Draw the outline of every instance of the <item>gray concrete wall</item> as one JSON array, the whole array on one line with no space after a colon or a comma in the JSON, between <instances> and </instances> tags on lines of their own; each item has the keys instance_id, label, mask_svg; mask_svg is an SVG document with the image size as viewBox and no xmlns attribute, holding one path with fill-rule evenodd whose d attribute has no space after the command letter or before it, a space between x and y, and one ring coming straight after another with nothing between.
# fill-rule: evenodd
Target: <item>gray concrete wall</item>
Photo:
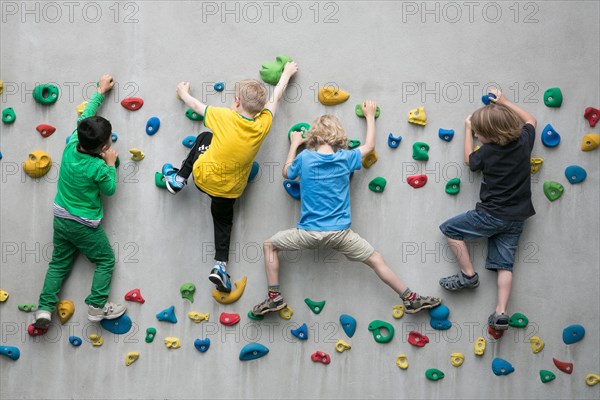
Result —
<instances>
[{"instance_id":1,"label":"gray concrete wall","mask_svg":"<svg viewBox=\"0 0 600 400\"><path fill-rule=\"evenodd\" d=\"M580 152L582 135L594 131L582 117L585 106L599 107L599 1L505 2L159 2L2 2L1 46L2 108L13 106L18 118L13 125L1 125L1 288L11 293L7 302L0 304L1 344L20 347L20 360L0 359L0 398L90 398L599 398L599 386L589 388L583 381L587 373L599 373L599 152ZM282 289L295 314L290 322L274 316L257 323L247 319L246 312L266 294L260 243L278 230L294 226L300 206L283 191L280 170L288 147L287 130L293 124L330 112L340 117L350 138L364 139L365 124L354 115L354 105L367 97L378 100L383 114L377 121L379 162L355 174L352 184L353 228L375 245L398 274L416 291L443 297L450 310L453 328L445 333L431 330L427 312L393 321L391 309L400 299L367 268L328 251L288 254L282 264ZM518 250L510 312L526 313L531 323L526 330L511 329L498 343L489 342L484 357L473 356L474 340L485 332L487 317L494 309L496 293L495 274L484 270L486 243L474 243L471 250L483 284L475 292L451 294L438 287L438 279L458 270L437 226L446 219L473 207L478 198L480 176L462 165L463 119L481 105L480 97L491 83L499 84L509 98L536 115L539 125L533 154L545 160L540 172L532 177L533 201L538 214L528 221ZM76 302L76 315L63 327L56 321L46 336L32 340L25 331L31 316L17 310L17 304L36 303L51 255L52 235L52 204L64 138L75 128L75 106L89 97L100 74L112 73L118 83L99 112L113 123L122 163L117 194L106 200L104 225L118 257L110 297L120 301L129 289L141 288L146 304L127 303L135 329L118 337L87 321L84 300L90 286L93 265L79 258L60 296ZM204 128L184 118L185 107L174 97L177 82L191 80L194 94L212 105L228 105L233 97L212 92L212 83L223 80L230 89L237 80L257 76L261 63L281 54L290 54L301 65L258 158L262 173L237 203L229 270L235 280L248 275L247 291L237 303L225 307L212 299L207 278L212 260L212 230L207 197L190 187L175 197L154 187L154 173L166 162L179 163L187 153L180 140ZM34 148L49 151L55 163L47 177L35 180L23 174L20 164ZM351 93L350 101L329 109L316 101L316 87L332 81ZM29 93L39 82L56 82L62 94L55 106L36 105ZM393 322L397 334L389 344L376 344L366 326L375 318ZM260 360L244 363L237 360L240 349L251 340L267 345L271 352ZM582 342L567 347L560 339L564 326L583 323L587 334ZM75 349L66 340L71 333L83 337L101 331L106 343L99 349L87 342ZM561 109L550 109L543 104L542 93L549 87L561 87L565 99ZM563 136L559 148L545 148L538 137L548 122ZM551 179L565 185L564 197L551 204L544 196L541 185ZM570 185L564 175L565 166L582 165L589 174L584 184ZM495 377L490 368L494 356L509 360L517 370L508 377ZM423 128L407 124L408 109L425 105L429 123ZM343 312L358 318L357 335L348 340L337 320ZM415 162L411 156L415 140L431 144L429 162ZM415 329L429 335L432 342L420 350L407 343L407 333ZM174 304L179 321L175 326L157 321L154 314ZM120 100L133 95L144 98L146 104L135 114L120 107ZM221 311L241 313L242 323L227 329L217 322ZM180 284L192 280L198 288L193 305L179 296ZM462 190L456 198L444 194L445 181L456 176L462 178ZM305 297L328 300L323 313L314 316L302 301ZM383 195L369 191L366 184L376 176L384 176L389 182ZM428 185L416 191L405 182L408 175L427 173ZM161 130L151 138L144 133L145 121L153 115L161 118ZM310 338L305 342L294 341L288 330L307 322ZM211 313L210 322L196 325L185 316L189 310ZM55 135L43 140L34 128L41 122L57 126ZM318 349L332 355L331 365L314 364L309 356ZM572 376L556 370L552 357L575 363ZM532 354L528 340L536 334L547 343L542 353ZM193 339L206 337L213 343L204 355L194 350ZM456 138L448 144L437 137L438 128L455 128ZM166 336L180 337L183 348L170 351L161 343ZM138 164L127 159L130 147L142 148L147 157ZM557 380L544 386L538 377L540 368L555 371ZM447 374L441 382L425 380L427 368L438 368ZM401 146L393 151L385 143L390 132L404 136ZM340 337L351 343L352 350L338 355L333 345ZM450 365L451 352L464 352L466 361L459 369ZM154 344L144 343L144 331L151 325L159 330ZM411 366L404 372L394 364L398 354L405 353ZM126 368L125 354L140 351L140 360Z\"/></svg>"}]
</instances>

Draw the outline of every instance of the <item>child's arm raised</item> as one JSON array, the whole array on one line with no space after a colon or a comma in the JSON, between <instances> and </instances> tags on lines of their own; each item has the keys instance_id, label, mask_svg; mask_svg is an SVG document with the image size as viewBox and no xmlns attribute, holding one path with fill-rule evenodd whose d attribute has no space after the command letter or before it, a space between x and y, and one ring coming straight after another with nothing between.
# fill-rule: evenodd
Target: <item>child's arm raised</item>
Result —
<instances>
[{"instance_id":1,"label":"child's arm raised","mask_svg":"<svg viewBox=\"0 0 600 400\"><path fill-rule=\"evenodd\" d=\"M79 118L77 122L89 117L96 115L97 110L100 106L104 100L104 94L111 90L114 85L113 76L106 74L100 77L97 88L97 92L100 96L94 94L90 99L84 110Z\"/></svg>"},{"instance_id":2,"label":"child's arm raised","mask_svg":"<svg viewBox=\"0 0 600 400\"><path fill-rule=\"evenodd\" d=\"M306 142L306 139L302 137L302 132L298 131L293 131L290 135L290 146L286 160L283 169L282 174L285 179L288 179L288 169L294 160L299 146Z\"/></svg>"},{"instance_id":3,"label":"child's arm raised","mask_svg":"<svg viewBox=\"0 0 600 400\"><path fill-rule=\"evenodd\" d=\"M195 112L200 115L204 117L207 105L203 103L195 98L190 94L190 82L181 82L177 85L176 90L177 94L182 101Z\"/></svg>"},{"instance_id":4,"label":"child's arm raised","mask_svg":"<svg viewBox=\"0 0 600 400\"><path fill-rule=\"evenodd\" d=\"M272 97L269 101L265 106L266 109L270 110L272 115L275 115L278 104L281 99L286 88L292 76L297 73L298 69L297 63L291 62L286 63L280 79L274 90Z\"/></svg>"},{"instance_id":5,"label":"child's arm raised","mask_svg":"<svg viewBox=\"0 0 600 400\"><path fill-rule=\"evenodd\" d=\"M495 99L490 97L490 101L495 103L506 107L515 112L524 124L531 124L536 129L537 121L533 115L514 104L504 97L500 89L493 88L487 91L497 97Z\"/></svg>"},{"instance_id":6,"label":"child's arm raised","mask_svg":"<svg viewBox=\"0 0 600 400\"><path fill-rule=\"evenodd\" d=\"M375 101L370 100L366 100L362 105L362 110L366 120L367 126L367 130L366 134L365 143L357 148L361 151L361 156L364 157L370 153L374 151L375 147L376 139L375 118L375 114L377 105Z\"/></svg>"},{"instance_id":7,"label":"child's arm raised","mask_svg":"<svg viewBox=\"0 0 600 400\"><path fill-rule=\"evenodd\" d=\"M470 155L473 151L473 139L471 123L471 114L465 120L465 129L464 152L464 161L467 166L470 162Z\"/></svg>"}]
</instances>

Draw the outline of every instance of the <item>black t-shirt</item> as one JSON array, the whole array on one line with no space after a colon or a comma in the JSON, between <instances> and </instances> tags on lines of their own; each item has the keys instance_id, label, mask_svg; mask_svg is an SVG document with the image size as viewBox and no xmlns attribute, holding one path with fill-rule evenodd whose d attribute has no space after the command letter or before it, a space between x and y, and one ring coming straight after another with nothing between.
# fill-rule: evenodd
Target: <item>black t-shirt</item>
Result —
<instances>
[{"instance_id":1,"label":"black t-shirt","mask_svg":"<svg viewBox=\"0 0 600 400\"><path fill-rule=\"evenodd\" d=\"M483 176L480 191L481 202L477 202L476 209L488 213L497 218L509 221L522 221L535 214L531 198L530 159L535 139L535 128L530 124L524 124L518 139L504 146L493 144L484 144L476 151L469 155L469 166L472 171L482 170Z\"/></svg>"}]
</instances>

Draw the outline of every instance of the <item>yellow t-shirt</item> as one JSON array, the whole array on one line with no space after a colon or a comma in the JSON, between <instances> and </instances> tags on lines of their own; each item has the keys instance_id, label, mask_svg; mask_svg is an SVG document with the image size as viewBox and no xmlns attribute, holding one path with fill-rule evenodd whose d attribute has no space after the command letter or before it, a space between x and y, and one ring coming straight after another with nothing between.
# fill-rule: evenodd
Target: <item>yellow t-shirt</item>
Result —
<instances>
[{"instance_id":1,"label":"yellow t-shirt","mask_svg":"<svg viewBox=\"0 0 600 400\"><path fill-rule=\"evenodd\" d=\"M228 108L216 107L206 107L204 125L212 130L213 136L209 149L196 160L193 166L193 175L195 184L211 196L227 198L237 198L241 196L246 186L253 162L259 150L271 127L273 118L270 110L265 109L254 119L249 119Z\"/></svg>"}]
</instances>

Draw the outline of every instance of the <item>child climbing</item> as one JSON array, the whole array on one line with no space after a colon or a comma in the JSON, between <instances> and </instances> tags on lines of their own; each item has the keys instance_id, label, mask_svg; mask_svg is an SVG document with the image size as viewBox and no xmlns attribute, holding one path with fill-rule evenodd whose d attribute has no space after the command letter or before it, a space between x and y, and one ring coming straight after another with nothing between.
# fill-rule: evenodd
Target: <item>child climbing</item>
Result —
<instances>
[{"instance_id":1,"label":"child climbing","mask_svg":"<svg viewBox=\"0 0 600 400\"><path fill-rule=\"evenodd\" d=\"M168 163L164 165L162 170L169 192L176 195L187 182L188 177L192 174L196 187L211 198L211 211L214 229L215 256L214 265L208 278L220 292L231 292L231 281L226 269L228 260L235 202L242 194L246 186L254 159L269 131L280 100L292 76L299 70L296 62L287 62L280 79L274 90L271 100L267 104L267 90L263 84L255 80L244 80L236 84L235 96L230 108L208 106L190 95L190 83L182 82L177 85L177 93L183 102L195 112L204 117L204 123L212 132L203 132L197 136L193 147L179 169Z\"/></svg>"},{"instance_id":2,"label":"child climbing","mask_svg":"<svg viewBox=\"0 0 600 400\"><path fill-rule=\"evenodd\" d=\"M497 330L506 330L508 326L507 308L512 284L512 272L517 245L523 229L524 221L536 213L531 200L530 169L530 157L534 145L536 120L532 115L509 101L503 96L500 90L494 89L488 92L496 96L489 99L494 103L477 110L465 120L464 160L472 171L482 171L483 175L480 191L480 201L476 205L475 209L459 215L444 222L440 227L457 259L461 271L457 274L440 279L440 285L450 291L475 288L479 286L479 277L472 264L465 241L488 237L488 252L485 268L497 272L498 296L496 310L488 317L488 323L491 328ZM477 151L473 151L473 135L483 144Z\"/></svg>"},{"instance_id":3,"label":"child climbing","mask_svg":"<svg viewBox=\"0 0 600 400\"><path fill-rule=\"evenodd\" d=\"M91 262L96 264L90 295L84 300L88 306L88 320L95 321L117 318L126 312L125 306L107 301L115 262L115 256L101 223L103 212L101 195L110 196L115 193L117 186L116 164L118 153L111 148L111 138L112 128L109 121L95 114L104 100L104 96L114 85L113 78L109 75L103 75L99 81L97 89L78 120L78 124L63 152L56 195L53 207L54 220L53 251L38 304L38 309L34 314L33 326L40 329L47 329L51 322L51 314L56 308L58 301L58 294L73 265L77 252L84 254Z\"/></svg>"},{"instance_id":4,"label":"child climbing","mask_svg":"<svg viewBox=\"0 0 600 400\"><path fill-rule=\"evenodd\" d=\"M325 115L317 118L303 140L301 132L291 132L291 144L283 170L283 176L287 179L301 178L301 215L296 228L285 230L277 233L265 242L263 246L268 287L268 294L265 300L253 307L252 314L262 315L284 309L286 305L280 291L278 252L282 250L312 249L320 247L331 248L344 254L349 260L363 262L374 270L378 277L399 294L403 301L407 313L413 313L439 305L442 300L432 297L419 295L408 288L398 277L385 262L382 256L364 239L350 229L351 218L349 180L352 172L361 168L361 158L374 151L376 138L375 121L376 102L366 101L361 106L366 119L367 131L365 144L353 150L347 150L347 138L339 120L335 116ZM299 146L305 142L307 149L296 156Z\"/></svg>"}]
</instances>

